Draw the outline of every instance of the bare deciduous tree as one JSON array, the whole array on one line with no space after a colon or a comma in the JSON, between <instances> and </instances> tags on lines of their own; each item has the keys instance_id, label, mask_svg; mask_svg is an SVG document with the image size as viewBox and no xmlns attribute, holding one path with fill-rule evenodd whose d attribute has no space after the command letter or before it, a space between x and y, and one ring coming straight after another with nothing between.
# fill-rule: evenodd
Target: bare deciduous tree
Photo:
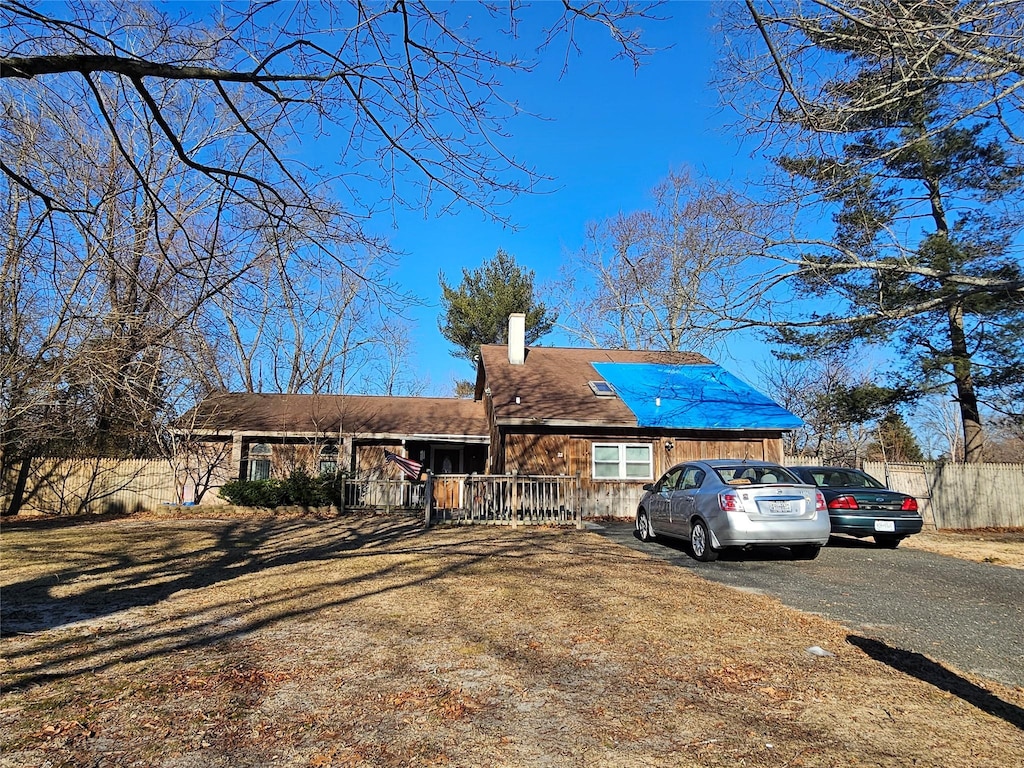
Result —
<instances>
[{"instance_id":1,"label":"bare deciduous tree","mask_svg":"<svg viewBox=\"0 0 1024 768\"><path fill-rule=\"evenodd\" d=\"M952 392L939 390L920 399L915 408L916 421L921 425L926 451L932 458L943 458L955 462L963 462L963 436L959 418L959 410L955 401L951 397Z\"/></svg>"},{"instance_id":2,"label":"bare deciduous tree","mask_svg":"<svg viewBox=\"0 0 1024 768\"><path fill-rule=\"evenodd\" d=\"M870 382L865 372L856 373L850 362L842 354L821 354L813 359L799 359L779 357L759 367L759 373L773 399L803 420L807 426L787 433L785 440L785 453L792 456L813 457L814 462L855 465L863 456L874 435L874 425L867 420L852 419L835 405L852 386Z\"/></svg>"},{"instance_id":3,"label":"bare deciduous tree","mask_svg":"<svg viewBox=\"0 0 1024 768\"><path fill-rule=\"evenodd\" d=\"M371 234L371 217L396 205L474 206L496 216L499 203L533 186L539 176L498 146L503 125L515 109L499 88L499 73L530 68L515 52L525 41L520 35L493 35L488 46L478 36L496 26L516 27L522 9L481 6L479 19L458 4L446 9L408 0L386 5L277 2L218 6L214 15L204 6L73 0L56 6L3 0L0 4L0 123L3 256L0 448L4 484L24 463L61 440L63 453L90 448L110 453L147 454L162 447L152 433L176 411L175 399L195 400L218 386L254 386L252 371L265 364L275 389L316 391L338 388L387 316L404 301L382 277L386 245ZM648 14L648 5L567 2L543 9L550 25L532 37L542 45L568 40L576 20L606 25L621 53L634 58L645 53L637 35L624 26ZM314 151L318 139L328 139L332 153Z\"/></svg>"},{"instance_id":4,"label":"bare deciduous tree","mask_svg":"<svg viewBox=\"0 0 1024 768\"><path fill-rule=\"evenodd\" d=\"M388 264L384 255L371 249L360 252L339 245L347 266L321 259L272 237L244 275L227 287L203 309L211 329L223 329L219 343L222 375L237 388L248 392L267 391L290 393L333 393L349 391L358 380L358 372L393 349L390 327L396 313L412 299L391 286L384 272Z\"/></svg>"},{"instance_id":5,"label":"bare deciduous tree","mask_svg":"<svg viewBox=\"0 0 1024 768\"><path fill-rule=\"evenodd\" d=\"M59 103L93 113L109 141L130 161L134 159L126 126L111 107L112 94L155 131L182 173L197 174L216 186L233 205L253 208L274 227L288 226L296 210L315 217L325 196L321 182L334 176L345 184L347 224L358 231L360 216L383 202L405 204L413 177L422 195L463 201L494 213L494 204L530 187L537 178L522 162L503 153L495 141L514 106L500 91L500 71L528 70L531 62L515 52L522 44L520 8L473 5L480 18L459 5L443 8L417 0L378 5L355 0L343 3L274 2L219 6L215 15L186 5L175 8L129 2L72 2L53 8L12 1L0 3L3 25L8 32L0 61L0 75L16 100ZM548 26L538 32L540 45L571 38L577 20L606 25L623 55L635 60L645 52L637 32L625 26L649 13L650 3L564 3L544 9ZM15 183L54 209L73 210L79 205L35 168L17 170L4 163L0 169ZM218 135L195 138L178 118L164 109L163 93L171 93L217 121ZM335 135L337 173L312 168L294 151L298 142ZM510 34L492 36L494 44L481 43L481 35L503 25ZM226 137L236 149L228 155L219 151ZM4 130L2 142L16 137Z\"/></svg>"},{"instance_id":6,"label":"bare deciduous tree","mask_svg":"<svg viewBox=\"0 0 1024 768\"><path fill-rule=\"evenodd\" d=\"M681 170L671 173L652 190L653 206L648 210L619 215L588 226L585 246L569 257L557 290L568 298L560 308L563 327L572 335L592 345L644 349L712 351L736 325L734 319L748 315L761 298L756 279L752 281L750 255L757 252L761 222L755 220L758 208L742 203L734 191Z\"/></svg>"},{"instance_id":7,"label":"bare deciduous tree","mask_svg":"<svg viewBox=\"0 0 1024 768\"><path fill-rule=\"evenodd\" d=\"M1024 464L1024 420L1019 417L1003 417L993 421L993 439L987 447L987 459L994 462Z\"/></svg>"},{"instance_id":8,"label":"bare deciduous tree","mask_svg":"<svg viewBox=\"0 0 1024 768\"><path fill-rule=\"evenodd\" d=\"M350 375L357 384L358 391L389 396L422 396L430 383L422 379L410 362L414 358L415 345L411 336L411 326L404 318L391 316L379 329L375 336L376 342L372 355L363 356L359 365L351 368Z\"/></svg>"}]
</instances>

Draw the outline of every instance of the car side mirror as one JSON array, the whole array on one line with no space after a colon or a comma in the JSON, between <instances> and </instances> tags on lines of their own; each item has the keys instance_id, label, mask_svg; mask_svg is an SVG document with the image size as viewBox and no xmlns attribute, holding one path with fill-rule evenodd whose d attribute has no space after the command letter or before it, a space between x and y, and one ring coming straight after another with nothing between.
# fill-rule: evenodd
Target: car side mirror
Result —
<instances>
[{"instance_id":1,"label":"car side mirror","mask_svg":"<svg viewBox=\"0 0 1024 768\"><path fill-rule=\"evenodd\" d=\"M654 487L653 483L646 483L641 487L646 491L652 491Z\"/></svg>"}]
</instances>

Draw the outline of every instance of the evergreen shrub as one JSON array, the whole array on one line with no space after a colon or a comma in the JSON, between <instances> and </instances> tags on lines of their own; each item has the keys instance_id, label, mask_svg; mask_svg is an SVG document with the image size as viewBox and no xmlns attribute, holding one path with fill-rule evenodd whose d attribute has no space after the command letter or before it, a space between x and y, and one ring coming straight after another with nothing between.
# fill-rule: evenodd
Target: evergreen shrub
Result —
<instances>
[{"instance_id":1,"label":"evergreen shrub","mask_svg":"<svg viewBox=\"0 0 1024 768\"><path fill-rule=\"evenodd\" d=\"M302 469L296 469L286 479L246 480L227 482L220 490L220 496L234 505L267 508L275 508L281 506L293 506L312 507L337 505L343 478L341 473L314 477Z\"/></svg>"}]
</instances>

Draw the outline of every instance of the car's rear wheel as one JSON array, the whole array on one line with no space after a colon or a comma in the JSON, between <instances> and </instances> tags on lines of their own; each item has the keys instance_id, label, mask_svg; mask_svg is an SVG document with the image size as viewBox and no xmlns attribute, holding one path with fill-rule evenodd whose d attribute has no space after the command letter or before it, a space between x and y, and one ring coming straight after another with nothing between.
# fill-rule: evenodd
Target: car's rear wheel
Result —
<instances>
[{"instance_id":1,"label":"car's rear wheel","mask_svg":"<svg viewBox=\"0 0 1024 768\"><path fill-rule=\"evenodd\" d=\"M645 510L640 509L637 516L636 527L639 539L644 542L651 541L654 537L648 516Z\"/></svg>"},{"instance_id":2,"label":"car's rear wheel","mask_svg":"<svg viewBox=\"0 0 1024 768\"><path fill-rule=\"evenodd\" d=\"M691 527L690 542L691 549L694 556L697 560L704 562L710 562L716 560L718 556L718 552L712 548L710 535L706 523L699 519L694 521Z\"/></svg>"},{"instance_id":3,"label":"car's rear wheel","mask_svg":"<svg viewBox=\"0 0 1024 768\"><path fill-rule=\"evenodd\" d=\"M902 537L887 535L876 535L873 537L877 546L881 548L894 549L898 547Z\"/></svg>"},{"instance_id":4,"label":"car's rear wheel","mask_svg":"<svg viewBox=\"0 0 1024 768\"><path fill-rule=\"evenodd\" d=\"M813 560L819 555L821 547L819 545L808 544L791 547L791 551L796 559L801 560Z\"/></svg>"}]
</instances>

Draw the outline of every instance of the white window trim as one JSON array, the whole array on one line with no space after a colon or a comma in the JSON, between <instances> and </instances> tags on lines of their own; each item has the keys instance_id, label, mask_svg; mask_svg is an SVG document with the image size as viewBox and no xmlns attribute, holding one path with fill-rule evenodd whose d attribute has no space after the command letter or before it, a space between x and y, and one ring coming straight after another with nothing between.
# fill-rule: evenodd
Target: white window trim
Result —
<instances>
[{"instance_id":1,"label":"white window trim","mask_svg":"<svg viewBox=\"0 0 1024 768\"><path fill-rule=\"evenodd\" d=\"M338 472L340 451L338 445L334 443L325 443L320 447L318 464L319 474L322 476L328 474L335 474Z\"/></svg>"},{"instance_id":2,"label":"white window trim","mask_svg":"<svg viewBox=\"0 0 1024 768\"><path fill-rule=\"evenodd\" d=\"M594 481L648 481L653 479L653 446L648 443L631 443L593 442L591 453L591 476ZM596 456L599 448L616 448L618 452L618 474L614 477L598 477L596 468L598 464L607 465L612 462L598 462ZM627 466L626 455L629 448L644 448L647 452L647 474L643 476L628 476L626 472ZM627 462L636 466L642 462Z\"/></svg>"},{"instance_id":3,"label":"white window trim","mask_svg":"<svg viewBox=\"0 0 1024 768\"><path fill-rule=\"evenodd\" d=\"M272 461L273 451L270 445L265 443L254 443L249 445L247 456L248 467L247 470L247 480L252 481L256 480L269 479L273 470ZM256 477L257 474L264 474L261 472L257 472L257 466L266 470L266 478Z\"/></svg>"},{"instance_id":4,"label":"white window trim","mask_svg":"<svg viewBox=\"0 0 1024 768\"><path fill-rule=\"evenodd\" d=\"M255 480L269 479L271 475L272 465L270 458L267 457L249 458L248 467L248 480L252 481ZM254 476L258 474L262 474L262 472L257 472L257 467L265 467L266 471L266 478Z\"/></svg>"}]
</instances>

